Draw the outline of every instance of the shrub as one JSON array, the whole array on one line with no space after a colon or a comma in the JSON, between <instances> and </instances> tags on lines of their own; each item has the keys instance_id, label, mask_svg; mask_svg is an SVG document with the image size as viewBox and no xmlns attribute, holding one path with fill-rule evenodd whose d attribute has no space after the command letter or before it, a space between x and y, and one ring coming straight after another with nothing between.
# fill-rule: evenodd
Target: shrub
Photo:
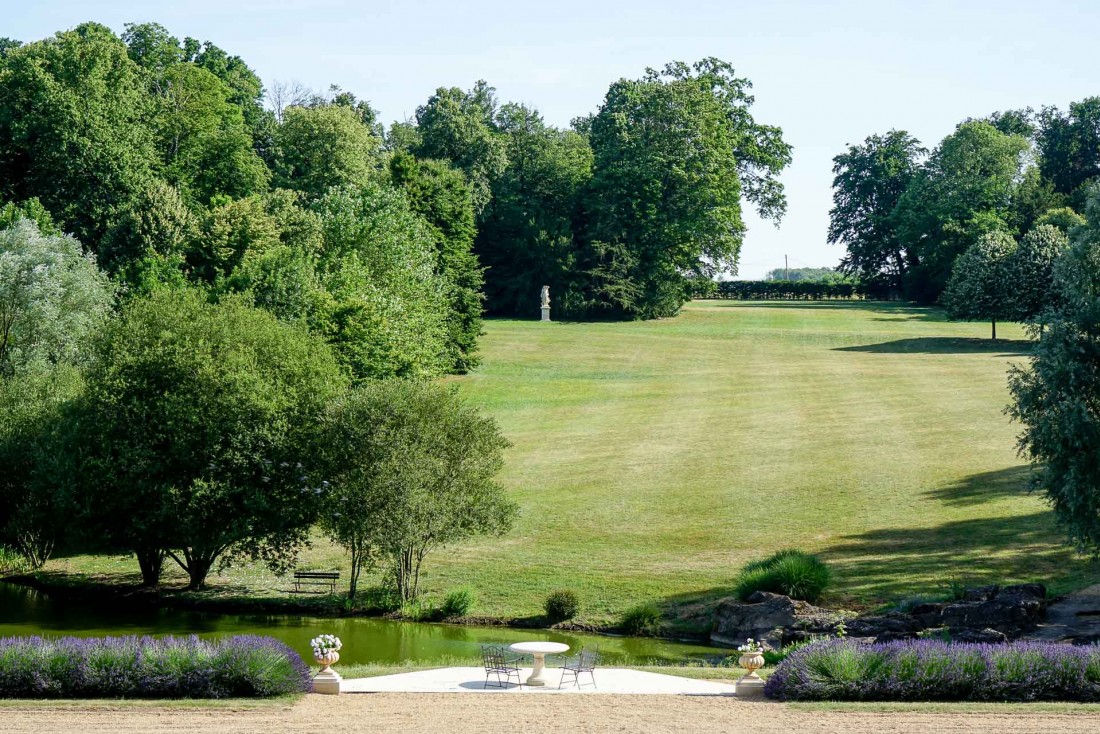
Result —
<instances>
[{"instance_id":1,"label":"shrub","mask_svg":"<svg viewBox=\"0 0 1100 734\"><path fill-rule=\"evenodd\" d=\"M0 698L113 698L118 697L191 698L263 697L310 691L310 671L297 653L271 637L237 636L209 642L193 636L185 638L120 637L47 639L39 637L0 638Z\"/></svg>"},{"instance_id":2,"label":"shrub","mask_svg":"<svg viewBox=\"0 0 1100 734\"><path fill-rule=\"evenodd\" d=\"M643 603L631 608L624 613L620 622L620 626L627 634L640 635L653 630L660 622L661 614L658 608L652 603Z\"/></svg>"},{"instance_id":3,"label":"shrub","mask_svg":"<svg viewBox=\"0 0 1100 734\"><path fill-rule=\"evenodd\" d=\"M464 616L469 613L476 601L476 596L473 590L468 588L461 588L448 593L439 611L443 617L457 617Z\"/></svg>"},{"instance_id":4,"label":"shrub","mask_svg":"<svg viewBox=\"0 0 1100 734\"><path fill-rule=\"evenodd\" d=\"M547 598L544 604L544 609L548 618L555 622L565 621L576 617L579 612L579 599L576 593L570 590L558 590L551 593Z\"/></svg>"},{"instance_id":5,"label":"shrub","mask_svg":"<svg viewBox=\"0 0 1100 734\"><path fill-rule=\"evenodd\" d=\"M19 574L31 570L31 565L25 556L3 545L0 545L0 577Z\"/></svg>"},{"instance_id":6,"label":"shrub","mask_svg":"<svg viewBox=\"0 0 1100 734\"><path fill-rule=\"evenodd\" d=\"M925 640L863 644L846 640L829 640L798 649L777 667L765 685L765 695L782 700L941 701L1100 701L1100 646L1077 647L1052 643L1020 642L1005 644L972 644Z\"/></svg>"},{"instance_id":7,"label":"shrub","mask_svg":"<svg viewBox=\"0 0 1100 734\"><path fill-rule=\"evenodd\" d=\"M786 595L792 598L813 602L817 600L828 586L831 575L829 569L818 557L796 549L785 549L766 559L751 562L745 566L735 582L735 595L744 602L756 591L764 591Z\"/></svg>"}]
</instances>

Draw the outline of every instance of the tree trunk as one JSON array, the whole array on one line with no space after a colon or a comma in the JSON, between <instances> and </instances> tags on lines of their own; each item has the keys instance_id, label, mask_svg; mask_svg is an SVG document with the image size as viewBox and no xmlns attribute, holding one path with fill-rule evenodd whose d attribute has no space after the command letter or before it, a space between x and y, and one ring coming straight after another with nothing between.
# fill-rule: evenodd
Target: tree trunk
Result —
<instances>
[{"instance_id":1,"label":"tree trunk","mask_svg":"<svg viewBox=\"0 0 1100 734\"><path fill-rule=\"evenodd\" d=\"M158 586L163 566L164 552L160 549L141 549L135 551L141 572L142 578L142 586L147 587Z\"/></svg>"},{"instance_id":2,"label":"tree trunk","mask_svg":"<svg viewBox=\"0 0 1100 734\"><path fill-rule=\"evenodd\" d=\"M193 557L189 559L187 571L190 581L188 588L190 590L202 590L205 586L205 580L213 564L213 558L197 557Z\"/></svg>"},{"instance_id":3,"label":"tree trunk","mask_svg":"<svg viewBox=\"0 0 1100 734\"><path fill-rule=\"evenodd\" d=\"M992 340L995 341L997 340L996 327L996 319L992 320Z\"/></svg>"}]
</instances>

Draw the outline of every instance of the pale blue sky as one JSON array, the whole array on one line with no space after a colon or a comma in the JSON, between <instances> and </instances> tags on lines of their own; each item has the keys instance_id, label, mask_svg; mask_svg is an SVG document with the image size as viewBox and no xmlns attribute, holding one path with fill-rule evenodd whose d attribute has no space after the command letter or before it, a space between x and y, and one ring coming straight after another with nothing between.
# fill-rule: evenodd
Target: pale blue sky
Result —
<instances>
[{"instance_id":1,"label":"pale blue sky","mask_svg":"<svg viewBox=\"0 0 1100 734\"><path fill-rule=\"evenodd\" d=\"M160 3L113 0L0 0L0 34L30 41L93 19L121 32L124 22L158 21L178 36L193 35L243 57L266 82L294 79L321 90L333 82L371 101L386 122L407 117L439 86L470 86L481 77L497 87L501 99L533 103L552 124L565 125L575 116L596 110L610 82L675 59L690 61L713 55L729 61L754 83L756 119L781 126L794 147L794 163L783 175L790 204L780 230L750 216L740 276L759 277L789 254L792 266L833 265L843 252L825 242L831 196L831 159L849 143L894 127L909 130L931 148L962 119L1002 109L1068 102L1100 93L1099 1L903 2L851 0L847 2L680 2L571 0L534 4L480 0L461 2L374 2L346 0L190 0Z\"/></svg>"}]
</instances>

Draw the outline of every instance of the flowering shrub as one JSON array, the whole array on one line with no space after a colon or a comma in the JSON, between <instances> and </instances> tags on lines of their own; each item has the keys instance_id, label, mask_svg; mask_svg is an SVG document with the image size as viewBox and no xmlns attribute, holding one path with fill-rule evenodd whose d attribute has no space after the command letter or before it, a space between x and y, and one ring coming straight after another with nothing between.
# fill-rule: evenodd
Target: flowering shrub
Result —
<instances>
[{"instance_id":1,"label":"flowering shrub","mask_svg":"<svg viewBox=\"0 0 1100 734\"><path fill-rule=\"evenodd\" d=\"M819 642L793 652L775 670L765 685L766 696L781 700L942 701L1100 701L1100 646L1076 647L1062 644L1029 642L1001 644L968 644L929 640L901 641L867 644L842 639Z\"/></svg>"},{"instance_id":2,"label":"flowering shrub","mask_svg":"<svg viewBox=\"0 0 1100 734\"><path fill-rule=\"evenodd\" d=\"M342 643L340 639L334 635L328 634L323 634L311 640L310 644L315 657L319 658L331 652L338 652L342 647Z\"/></svg>"},{"instance_id":3,"label":"flowering shrub","mask_svg":"<svg viewBox=\"0 0 1100 734\"><path fill-rule=\"evenodd\" d=\"M308 691L311 687L310 670L295 652L274 638L244 635L209 641L193 637L146 637L66 638L18 637L0 638L0 698L211 698L271 696Z\"/></svg>"}]
</instances>

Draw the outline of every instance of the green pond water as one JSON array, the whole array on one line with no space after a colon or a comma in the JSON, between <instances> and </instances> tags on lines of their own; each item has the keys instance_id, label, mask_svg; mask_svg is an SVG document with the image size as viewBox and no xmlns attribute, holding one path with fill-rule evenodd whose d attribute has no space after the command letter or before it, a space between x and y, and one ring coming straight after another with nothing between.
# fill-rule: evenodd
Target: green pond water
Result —
<instances>
[{"instance_id":1,"label":"green pond water","mask_svg":"<svg viewBox=\"0 0 1100 734\"><path fill-rule=\"evenodd\" d=\"M334 619L276 615L220 614L144 607L128 608L85 600L57 599L27 588L0 582L0 637L37 635L46 636L196 635L208 638L241 634L256 634L276 637L309 659L309 640L321 633L334 633L342 639L341 663L398 663L410 660L432 662L479 655L480 643L510 643L533 640L563 642L575 650L585 646L598 646L605 662L618 664L677 663L720 657L724 651L712 647L655 640L548 631L401 622L363 618Z\"/></svg>"}]
</instances>

